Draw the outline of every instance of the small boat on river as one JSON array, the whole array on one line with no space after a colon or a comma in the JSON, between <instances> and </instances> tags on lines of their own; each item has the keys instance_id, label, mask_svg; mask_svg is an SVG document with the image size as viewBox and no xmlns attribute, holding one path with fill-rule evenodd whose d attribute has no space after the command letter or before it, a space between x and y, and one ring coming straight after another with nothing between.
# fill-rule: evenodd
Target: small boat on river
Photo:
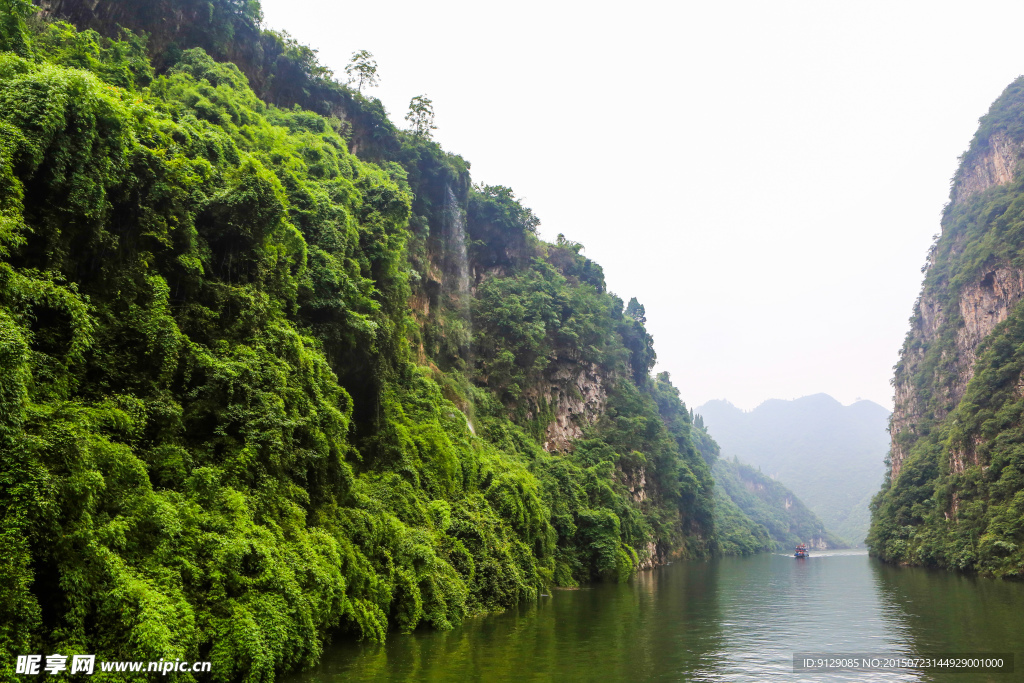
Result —
<instances>
[{"instance_id":1,"label":"small boat on river","mask_svg":"<svg viewBox=\"0 0 1024 683\"><path fill-rule=\"evenodd\" d=\"M801 543L800 545L796 546L794 556L798 558L803 558L809 556L809 552L805 544Z\"/></svg>"}]
</instances>

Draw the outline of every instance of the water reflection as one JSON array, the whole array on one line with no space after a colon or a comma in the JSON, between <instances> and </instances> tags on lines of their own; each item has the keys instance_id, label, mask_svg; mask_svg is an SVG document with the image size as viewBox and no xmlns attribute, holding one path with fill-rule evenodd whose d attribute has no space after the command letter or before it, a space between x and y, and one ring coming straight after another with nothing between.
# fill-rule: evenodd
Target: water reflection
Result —
<instances>
[{"instance_id":1,"label":"water reflection","mask_svg":"<svg viewBox=\"0 0 1024 683\"><path fill-rule=\"evenodd\" d=\"M994 580L936 570L894 567L873 561L871 567L877 591L892 618L899 621L914 652L921 654L964 653L1013 653L1015 657L1015 674L990 673L928 673L925 681L968 683L994 681L1024 680L1024 584Z\"/></svg>"},{"instance_id":2,"label":"water reflection","mask_svg":"<svg viewBox=\"0 0 1024 683\"><path fill-rule=\"evenodd\" d=\"M601 585L574 591L556 591L536 604L508 613L469 620L461 628L442 633L423 631L410 636L394 636L383 645L342 642L328 648L320 667L292 679L294 683L339 683L343 681L541 681L680 680L680 673L713 669L712 653L721 650L716 565L708 563L686 563L643 573L626 585Z\"/></svg>"},{"instance_id":3,"label":"water reflection","mask_svg":"<svg viewBox=\"0 0 1024 683\"><path fill-rule=\"evenodd\" d=\"M905 639L887 618L867 567L868 559L863 552L816 553L805 559L776 555L723 559L720 563L724 647L715 670L695 680L724 681L761 681L774 678L804 681L834 680L839 681L917 681L921 677L913 672L845 672L793 674L794 653L836 653L902 652L907 650Z\"/></svg>"},{"instance_id":4,"label":"water reflection","mask_svg":"<svg viewBox=\"0 0 1024 683\"><path fill-rule=\"evenodd\" d=\"M469 620L460 628L446 633L423 631L410 636L393 636L383 646L342 642L328 648L319 668L292 678L292 683L339 683L343 681L759 681L785 678L792 681L943 681L948 679L912 671L793 674L792 661L795 652L896 654L1012 651L1024 644L1024 622L1020 621L1024 585L988 581L920 570L888 567L870 559L862 552L817 553L804 561L774 554L697 563L680 563L642 574L625 585L602 585L576 591L558 591L537 603L508 613ZM1015 680L1013 675L954 674L956 682Z\"/></svg>"}]
</instances>

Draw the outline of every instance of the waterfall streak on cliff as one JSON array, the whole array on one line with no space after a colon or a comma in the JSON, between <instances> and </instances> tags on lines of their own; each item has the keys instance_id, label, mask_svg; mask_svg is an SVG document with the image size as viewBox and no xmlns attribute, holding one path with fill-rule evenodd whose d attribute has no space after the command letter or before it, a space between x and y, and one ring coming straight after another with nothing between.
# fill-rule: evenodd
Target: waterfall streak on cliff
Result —
<instances>
[{"instance_id":1,"label":"waterfall streak on cliff","mask_svg":"<svg viewBox=\"0 0 1024 683\"><path fill-rule=\"evenodd\" d=\"M445 211L446 221L446 238L448 242L451 271L456 276L457 294L461 300L469 295L469 272L468 253L466 241L465 218L454 193L451 188L447 186ZM468 301L460 303L468 304Z\"/></svg>"}]
</instances>

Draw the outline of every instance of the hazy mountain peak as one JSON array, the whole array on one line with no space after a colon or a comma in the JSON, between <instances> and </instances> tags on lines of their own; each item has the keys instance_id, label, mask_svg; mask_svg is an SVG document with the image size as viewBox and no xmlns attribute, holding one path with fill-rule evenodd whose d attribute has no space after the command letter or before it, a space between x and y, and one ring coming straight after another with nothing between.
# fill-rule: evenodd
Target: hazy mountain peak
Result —
<instances>
[{"instance_id":1,"label":"hazy mountain peak","mask_svg":"<svg viewBox=\"0 0 1024 683\"><path fill-rule=\"evenodd\" d=\"M860 543L866 535L869 519L867 505L884 478L884 461L888 448L889 410L871 401L861 400L846 407L825 392L793 399L769 399L750 412L744 412L726 400L710 401L695 409L703 418L706 429L721 447L722 458L738 457L763 471L796 492L829 529L853 542Z\"/></svg>"}]
</instances>

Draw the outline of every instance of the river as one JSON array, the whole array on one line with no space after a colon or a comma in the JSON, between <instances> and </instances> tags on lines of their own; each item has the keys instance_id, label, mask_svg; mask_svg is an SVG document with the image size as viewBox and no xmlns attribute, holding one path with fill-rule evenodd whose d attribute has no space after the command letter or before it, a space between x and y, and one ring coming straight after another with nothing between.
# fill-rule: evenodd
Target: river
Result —
<instances>
[{"instance_id":1,"label":"river","mask_svg":"<svg viewBox=\"0 0 1024 683\"><path fill-rule=\"evenodd\" d=\"M327 647L319 667L289 679L290 683L338 683L353 681L651 681L954 681L958 683L1024 680L1024 585L924 569L891 567L870 558L862 551L829 551L803 559L774 554L696 562L679 562L637 575L628 583L555 591L537 603L504 613L471 619L453 631L393 635L382 645L344 641ZM794 653L917 655L952 653L1015 653L1015 673L935 673L912 670L793 672Z\"/></svg>"}]
</instances>

